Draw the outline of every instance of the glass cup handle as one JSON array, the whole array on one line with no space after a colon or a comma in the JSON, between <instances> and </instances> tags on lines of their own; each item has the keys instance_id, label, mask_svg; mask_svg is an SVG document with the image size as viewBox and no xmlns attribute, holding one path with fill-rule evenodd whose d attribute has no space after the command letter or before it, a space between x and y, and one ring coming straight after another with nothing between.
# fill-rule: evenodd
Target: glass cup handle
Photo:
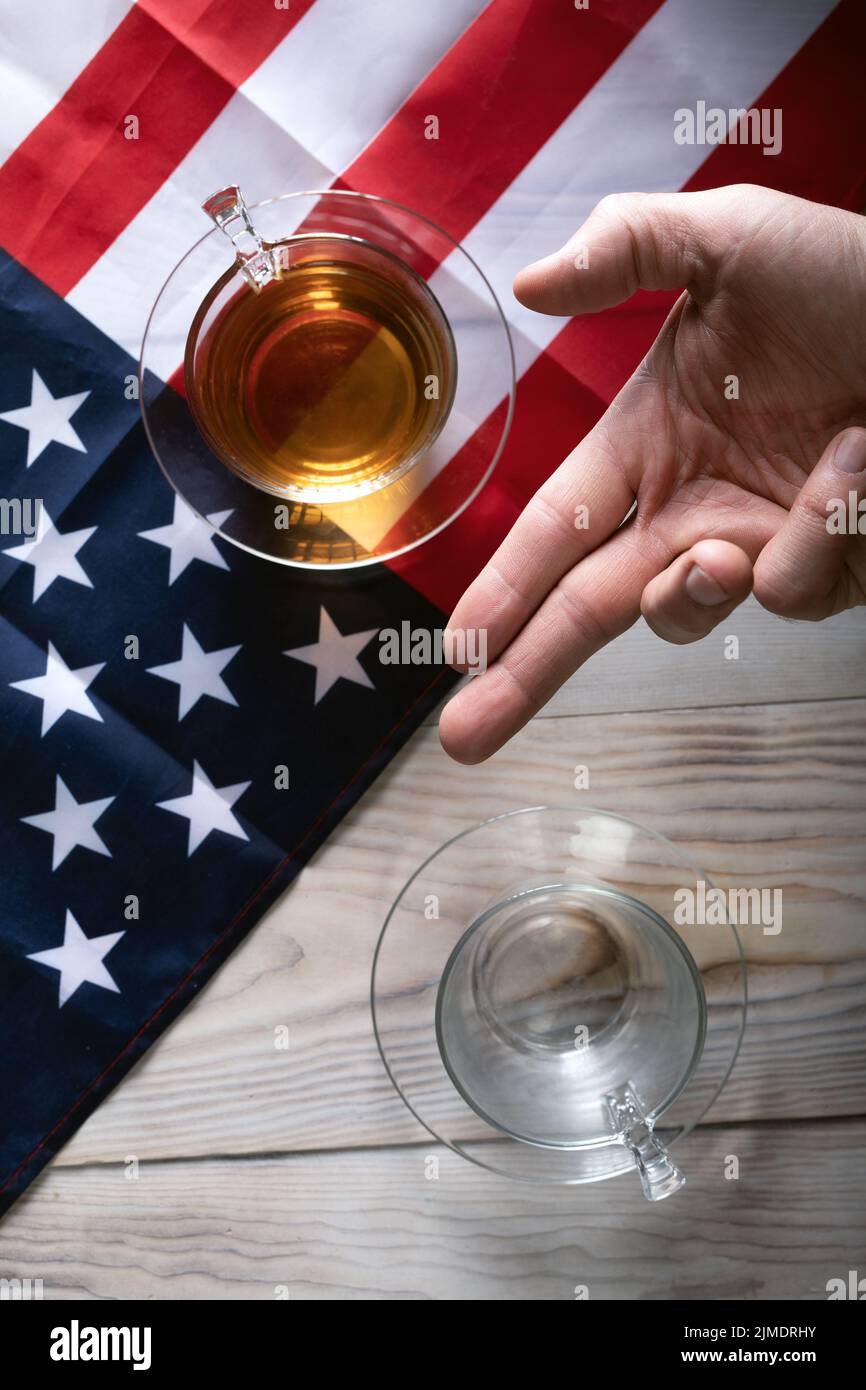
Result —
<instances>
[{"instance_id":1,"label":"glass cup handle","mask_svg":"<svg viewBox=\"0 0 866 1390\"><path fill-rule=\"evenodd\" d=\"M273 253L267 248L252 221L246 202L240 189L232 185L216 191L202 205L203 209L232 243L239 267L252 288L257 292L269 281L278 278L279 272Z\"/></svg>"},{"instance_id":2,"label":"glass cup handle","mask_svg":"<svg viewBox=\"0 0 866 1390\"><path fill-rule=\"evenodd\" d=\"M608 1093L605 1098L608 1117L616 1139L630 1151L636 1165L645 1197L651 1201L659 1201L672 1195L684 1186L686 1179L682 1172L671 1160L666 1149L654 1135L651 1124L646 1118L630 1084L626 1084L616 1092Z\"/></svg>"}]
</instances>

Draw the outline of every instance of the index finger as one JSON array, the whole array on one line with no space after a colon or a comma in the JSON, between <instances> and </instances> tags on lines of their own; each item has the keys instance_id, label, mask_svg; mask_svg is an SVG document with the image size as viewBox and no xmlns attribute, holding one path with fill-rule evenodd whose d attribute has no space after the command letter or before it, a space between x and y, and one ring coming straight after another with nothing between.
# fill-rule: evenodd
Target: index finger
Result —
<instances>
[{"instance_id":1,"label":"index finger","mask_svg":"<svg viewBox=\"0 0 866 1390\"><path fill-rule=\"evenodd\" d=\"M633 624L639 616L642 590L671 559L670 547L646 528L629 525L587 558L554 587L538 611L498 660L460 689L442 711L439 728L442 745L456 761L473 764L484 760L510 739L590 656Z\"/></svg>"},{"instance_id":2,"label":"index finger","mask_svg":"<svg viewBox=\"0 0 866 1390\"><path fill-rule=\"evenodd\" d=\"M577 446L532 498L489 562L459 600L448 623L449 631L485 630L489 657L496 658L526 623L560 579L583 558L603 543L620 525L633 505L636 496L611 448L605 429L598 424Z\"/></svg>"}]
</instances>

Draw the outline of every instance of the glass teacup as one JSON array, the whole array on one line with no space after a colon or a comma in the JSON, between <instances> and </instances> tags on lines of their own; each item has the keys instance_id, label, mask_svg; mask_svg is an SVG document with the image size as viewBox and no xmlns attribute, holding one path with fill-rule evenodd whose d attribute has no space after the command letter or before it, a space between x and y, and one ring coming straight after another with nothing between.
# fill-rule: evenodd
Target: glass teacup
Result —
<instances>
[{"instance_id":1,"label":"glass teacup","mask_svg":"<svg viewBox=\"0 0 866 1390\"><path fill-rule=\"evenodd\" d=\"M307 232L267 245L257 237L238 189L229 189L204 204L226 230L241 218L255 249L256 273L242 256L217 281L197 311L188 336L185 357L185 389L197 426L220 460L246 480L277 496L324 504L347 501L386 487L408 472L431 447L447 419L456 391L457 361L454 340L444 311L424 278L392 252L358 236Z\"/></svg>"},{"instance_id":2,"label":"glass teacup","mask_svg":"<svg viewBox=\"0 0 866 1390\"><path fill-rule=\"evenodd\" d=\"M382 931L373 972L372 995L376 1034L387 1069L406 1104L435 1136L482 1166L528 1181L577 1183L597 1180L637 1167L646 1197L656 1201L676 1191L684 1180L667 1149L703 1116L729 1074L739 1046L745 1011L745 970L736 929L725 923L682 928L676 924L675 893L702 880L703 874L663 838L622 818L595 811L531 808L496 818L459 835L433 854L403 888ZM726 965L724 992L716 986L719 965Z\"/></svg>"},{"instance_id":3,"label":"glass teacup","mask_svg":"<svg viewBox=\"0 0 866 1390\"><path fill-rule=\"evenodd\" d=\"M156 458L179 495L223 537L266 558L290 565L344 568L392 558L438 533L472 501L491 473L505 442L513 410L514 366L510 335L496 297L477 265L440 227L397 203L346 190L289 194L248 207L236 186L228 186L203 204L216 226L181 258L160 293L148 322L142 351L140 389L145 426Z\"/></svg>"}]
</instances>

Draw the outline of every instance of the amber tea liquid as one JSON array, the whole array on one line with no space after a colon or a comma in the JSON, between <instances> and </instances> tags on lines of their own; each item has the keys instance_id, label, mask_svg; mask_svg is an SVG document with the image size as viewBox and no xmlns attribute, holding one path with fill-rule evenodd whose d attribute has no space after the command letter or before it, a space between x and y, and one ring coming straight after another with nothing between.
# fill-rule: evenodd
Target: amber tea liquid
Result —
<instances>
[{"instance_id":1,"label":"amber tea liquid","mask_svg":"<svg viewBox=\"0 0 866 1390\"><path fill-rule=\"evenodd\" d=\"M233 268L214 286L197 313L188 340L185 369L187 396L198 427L222 461L257 485L280 496L319 502L346 500L377 489L406 471L432 443L444 423L454 393L456 366L453 340L442 310L426 283L402 262L368 243L318 236L278 244L274 249L281 274L256 293Z\"/></svg>"}]
</instances>

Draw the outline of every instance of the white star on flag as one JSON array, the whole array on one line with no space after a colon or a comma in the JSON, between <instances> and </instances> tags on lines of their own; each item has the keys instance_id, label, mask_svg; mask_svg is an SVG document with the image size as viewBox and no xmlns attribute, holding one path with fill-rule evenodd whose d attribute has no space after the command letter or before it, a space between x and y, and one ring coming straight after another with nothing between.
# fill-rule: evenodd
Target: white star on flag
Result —
<instances>
[{"instance_id":1,"label":"white star on flag","mask_svg":"<svg viewBox=\"0 0 866 1390\"><path fill-rule=\"evenodd\" d=\"M81 452L86 452L86 448L69 421L89 395L90 391L54 398L35 369L32 373L31 402L27 406L0 413L0 419L24 429L28 432L27 469L35 462L50 443L57 442Z\"/></svg>"},{"instance_id":2,"label":"white star on flag","mask_svg":"<svg viewBox=\"0 0 866 1390\"><path fill-rule=\"evenodd\" d=\"M103 668L105 662L73 670L68 667L50 640L48 646L46 673L41 676L10 683L12 688L34 696L43 701L42 724L41 733L43 737L66 712L74 712L99 722L105 722L86 692L92 681Z\"/></svg>"},{"instance_id":3,"label":"white star on flag","mask_svg":"<svg viewBox=\"0 0 866 1390\"><path fill-rule=\"evenodd\" d=\"M179 688L179 721L183 719L205 694L237 708L237 702L221 677L221 673L240 650L240 645L206 653L185 623L183 629L181 658L177 661L148 669L148 673L176 683Z\"/></svg>"},{"instance_id":4,"label":"white star on flag","mask_svg":"<svg viewBox=\"0 0 866 1390\"><path fill-rule=\"evenodd\" d=\"M88 848L104 856L111 857L109 850L95 829L95 823L115 798L111 797L95 800L88 803L78 803L58 774L56 780L55 806L52 811L21 818L24 823L49 833L53 838L52 870L56 870L76 846Z\"/></svg>"},{"instance_id":5,"label":"white star on flag","mask_svg":"<svg viewBox=\"0 0 866 1390\"><path fill-rule=\"evenodd\" d=\"M28 955L27 958L60 971L59 992L59 1008L64 1005L82 983L88 982L115 993L120 993L119 988L103 963L104 958L117 942L125 935L124 931L91 938L85 936L72 913L67 909L63 946Z\"/></svg>"},{"instance_id":6,"label":"white star on flag","mask_svg":"<svg viewBox=\"0 0 866 1390\"><path fill-rule=\"evenodd\" d=\"M285 651L284 655L314 666L316 670L314 704L318 704L330 688L341 678L371 689L375 688L371 680L357 659L357 655L380 630L376 629L342 635L325 608L320 606L319 637L317 643Z\"/></svg>"},{"instance_id":7,"label":"white star on flag","mask_svg":"<svg viewBox=\"0 0 866 1390\"><path fill-rule=\"evenodd\" d=\"M198 762L194 760L192 793L157 804L157 806L189 820L188 858L193 853L212 831L217 830L245 841L249 839L230 809L252 783L248 781L220 788L214 786Z\"/></svg>"},{"instance_id":8,"label":"white star on flag","mask_svg":"<svg viewBox=\"0 0 866 1390\"><path fill-rule=\"evenodd\" d=\"M173 583L195 559L225 570L230 568L214 543L214 538L206 523L191 510L179 497L175 494L173 519L170 524L138 534L142 538L167 547L170 551L169 585ZM207 521L215 527L221 526L233 512L229 510L208 514Z\"/></svg>"},{"instance_id":9,"label":"white star on flag","mask_svg":"<svg viewBox=\"0 0 866 1390\"><path fill-rule=\"evenodd\" d=\"M92 582L76 557L78 552L98 528L84 528L77 531L62 533L57 530L44 505L40 509L38 528L34 539L3 551L9 557L33 566L33 603L37 601L57 578L64 578L81 585L92 588Z\"/></svg>"}]
</instances>

